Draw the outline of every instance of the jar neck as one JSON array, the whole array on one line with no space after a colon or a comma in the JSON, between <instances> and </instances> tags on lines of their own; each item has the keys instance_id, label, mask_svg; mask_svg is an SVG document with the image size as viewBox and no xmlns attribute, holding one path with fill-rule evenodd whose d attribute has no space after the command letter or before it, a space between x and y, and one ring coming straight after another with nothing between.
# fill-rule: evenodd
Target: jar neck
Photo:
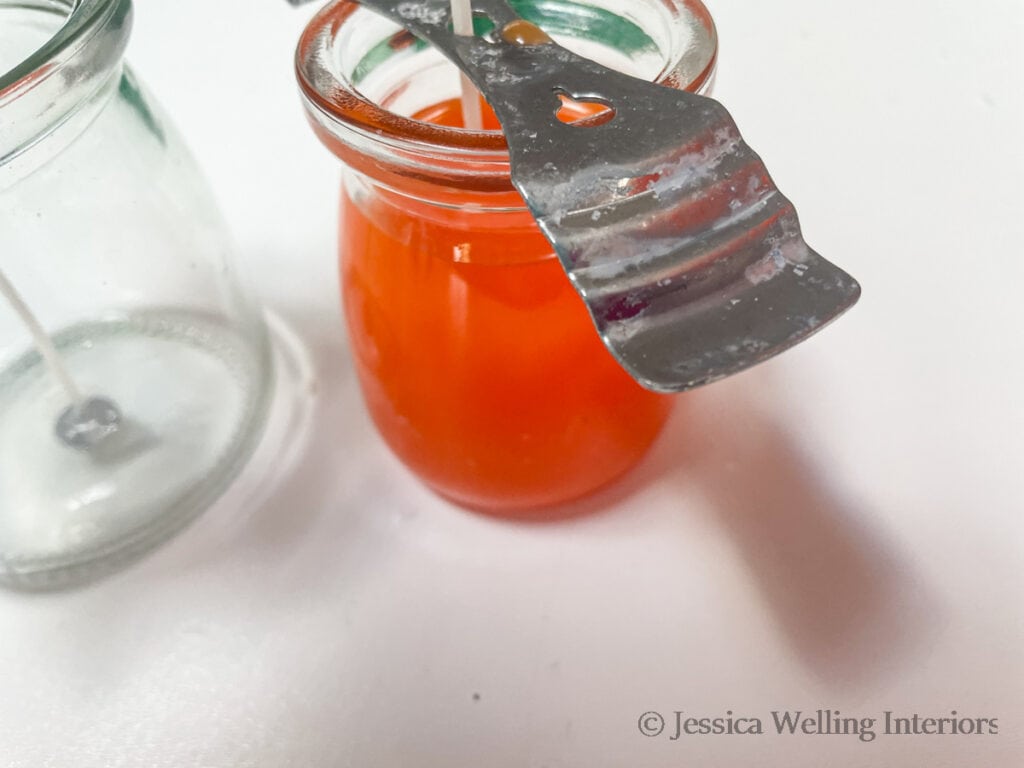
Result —
<instances>
[{"instance_id":1,"label":"jar neck","mask_svg":"<svg viewBox=\"0 0 1024 768\"><path fill-rule=\"evenodd\" d=\"M15 165L24 166L31 155L43 155L47 137L58 134L67 138L88 123L85 107L96 102L99 95L119 76L123 54L130 34L132 11L131 0L0 0L0 42L11 46L8 50L22 49L27 56L0 76L0 187L4 186L3 174L13 171ZM41 30L53 30L49 38Z\"/></svg>"},{"instance_id":2,"label":"jar neck","mask_svg":"<svg viewBox=\"0 0 1024 768\"><path fill-rule=\"evenodd\" d=\"M475 204L503 205L518 198L510 181L508 151L501 131L474 131L425 123L410 117L433 104L416 102L417 95L429 91L444 66L455 69L405 30L348 0L336 0L318 13L304 31L297 51L296 70L309 121L320 140L352 169L389 188L443 204L466 202L467 193ZM564 13L566 29L577 26L601 40L616 60L603 63L683 91L706 92L711 83L717 54L717 37L711 17L699 0L624 0L618 6L598 0L561 0L540 4L526 0L511 3L521 15L543 27L559 25L558 6L585 13ZM632 38L625 50L614 50L607 40L621 41ZM572 48L572 34L564 30L562 44ZM435 104L453 95L438 93Z\"/></svg>"}]
</instances>

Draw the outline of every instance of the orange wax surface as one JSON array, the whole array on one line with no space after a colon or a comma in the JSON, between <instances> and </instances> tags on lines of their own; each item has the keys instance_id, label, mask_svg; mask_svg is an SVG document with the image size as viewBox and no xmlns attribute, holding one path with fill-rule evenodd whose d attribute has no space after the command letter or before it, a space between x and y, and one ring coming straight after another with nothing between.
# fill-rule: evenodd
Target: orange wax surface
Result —
<instances>
[{"instance_id":1,"label":"orange wax surface","mask_svg":"<svg viewBox=\"0 0 1024 768\"><path fill-rule=\"evenodd\" d=\"M341 210L341 268L344 305L358 375L372 419L396 455L437 492L465 505L486 510L534 508L576 498L612 480L640 460L666 419L674 399L644 390L623 371L602 343L585 308L529 214L440 206L358 179L343 188ZM461 111L456 99L425 110L416 118L446 125L460 125ZM497 126L490 110L485 110L485 126Z\"/></svg>"}]
</instances>

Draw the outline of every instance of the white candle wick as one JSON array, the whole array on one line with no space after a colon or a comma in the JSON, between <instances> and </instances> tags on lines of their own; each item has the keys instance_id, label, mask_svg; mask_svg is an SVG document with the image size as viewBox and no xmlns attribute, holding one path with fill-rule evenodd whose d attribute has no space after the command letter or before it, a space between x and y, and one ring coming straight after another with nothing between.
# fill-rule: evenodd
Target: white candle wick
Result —
<instances>
[{"instance_id":1,"label":"white candle wick","mask_svg":"<svg viewBox=\"0 0 1024 768\"><path fill-rule=\"evenodd\" d=\"M474 86L465 73L460 72L461 100L464 127L473 130L481 130L483 125L479 96ZM474 36L471 0L450 0L453 29L454 34L462 36Z\"/></svg>"},{"instance_id":2,"label":"white candle wick","mask_svg":"<svg viewBox=\"0 0 1024 768\"><path fill-rule=\"evenodd\" d=\"M28 306L0 268L0 294L8 302L27 328L38 351L51 373L65 391L72 405L81 405L84 399L80 391L70 376L54 344Z\"/></svg>"}]
</instances>

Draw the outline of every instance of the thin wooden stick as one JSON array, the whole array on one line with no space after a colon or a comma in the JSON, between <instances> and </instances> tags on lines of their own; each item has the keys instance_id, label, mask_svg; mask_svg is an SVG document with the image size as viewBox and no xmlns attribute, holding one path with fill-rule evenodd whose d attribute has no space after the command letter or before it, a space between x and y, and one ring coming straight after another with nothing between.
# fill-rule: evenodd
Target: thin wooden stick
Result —
<instances>
[{"instance_id":1,"label":"thin wooden stick","mask_svg":"<svg viewBox=\"0 0 1024 768\"><path fill-rule=\"evenodd\" d=\"M84 399L80 391L70 376L53 342L17 291L0 268L0 294L5 298L28 329L36 348L54 377L65 391L72 405L80 405Z\"/></svg>"},{"instance_id":2,"label":"thin wooden stick","mask_svg":"<svg viewBox=\"0 0 1024 768\"><path fill-rule=\"evenodd\" d=\"M465 73L460 72L461 100L464 127L473 130L481 130L483 125L479 96L474 86ZM454 35L473 36L474 32L471 0L450 0Z\"/></svg>"}]
</instances>

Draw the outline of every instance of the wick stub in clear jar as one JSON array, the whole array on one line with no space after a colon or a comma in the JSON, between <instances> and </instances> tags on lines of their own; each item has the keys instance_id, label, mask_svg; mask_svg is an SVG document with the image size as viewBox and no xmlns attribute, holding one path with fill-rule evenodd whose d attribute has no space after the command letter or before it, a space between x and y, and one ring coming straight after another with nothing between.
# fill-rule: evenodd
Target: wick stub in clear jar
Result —
<instances>
[{"instance_id":1,"label":"wick stub in clear jar","mask_svg":"<svg viewBox=\"0 0 1024 768\"><path fill-rule=\"evenodd\" d=\"M509 179L508 152L495 120L485 112L485 131L462 130L458 70L442 56L398 26L349 1L331 3L308 26L298 50L298 76L314 131L346 165L341 194L340 258L343 301L354 360L366 404L379 431L397 456L436 492L468 507L497 512L545 507L585 495L619 477L639 461L655 439L672 409L674 398L642 389L618 364L603 345L584 306ZM717 42L710 17L700 3L649 1L611 5L580 2L516 3L515 10L567 48L626 72L671 86L699 91L709 88ZM563 119L588 116L591 105L575 104Z\"/></svg>"},{"instance_id":2,"label":"wick stub in clear jar","mask_svg":"<svg viewBox=\"0 0 1024 768\"><path fill-rule=\"evenodd\" d=\"M214 501L244 465L262 432L273 380L269 346L261 312L245 295L233 270L226 231L203 180L173 128L122 59L131 26L130 0L0 0L0 271L8 282L0 304L0 582L24 588L57 588L99 576L166 540Z\"/></svg>"}]
</instances>

